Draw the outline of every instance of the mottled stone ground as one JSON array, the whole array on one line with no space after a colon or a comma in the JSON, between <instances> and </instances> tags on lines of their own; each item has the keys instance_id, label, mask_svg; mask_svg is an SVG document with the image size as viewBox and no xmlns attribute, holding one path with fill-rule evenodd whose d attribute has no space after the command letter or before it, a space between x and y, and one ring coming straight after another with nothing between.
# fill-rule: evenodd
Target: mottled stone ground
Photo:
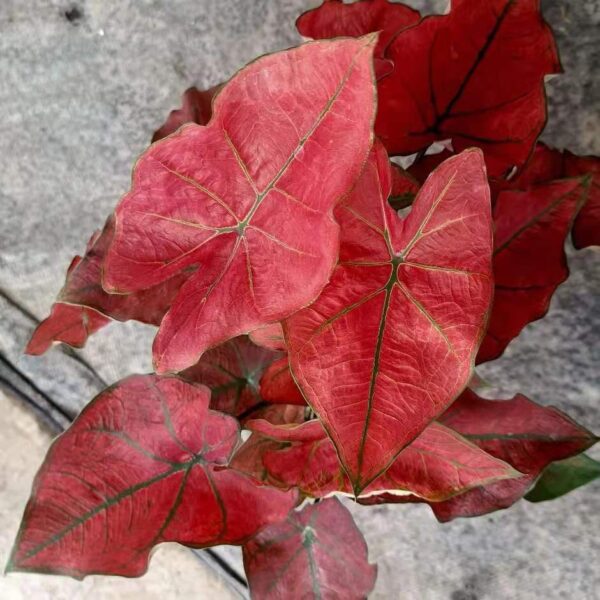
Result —
<instances>
[{"instance_id":1,"label":"mottled stone ground","mask_svg":"<svg viewBox=\"0 0 600 600\"><path fill-rule=\"evenodd\" d=\"M13 302L0 297L0 350L43 391L76 409L98 390L100 384L89 372L57 350L39 360L19 355L33 322L17 305L41 318L61 285L65 267L127 189L133 160L144 150L153 132L189 85L208 86L224 79L256 55L298 43L292 20L305 8L316 3L305 0L0 0L0 288ZM549 505L522 504L500 514L440 526L423 506L407 506L354 509L381 572L374 597L437 600L595 598L600 585L598 536L600 507L598 483ZM548 318L527 328L502 359L480 371L491 384L489 394L522 392L541 403L558 405L590 428L600 430L600 391L598 381L600 314L599 251L571 252L572 276L555 297ZM567 74L550 82L547 141L583 153L600 153L599 80L596 75L599 58L600 1L596 0L546 0L542 5L556 32ZM186 551L170 547L157 553L148 576L140 580L89 580L82 584L67 580L13 575L0 581L0 598L229 598L221 582ZM49 438L20 404L2 397L0 451L2 466L0 497L2 560L16 528L29 483ZM97 335L83 354L107 382L150 368L149 348L152 332L146 327L130 324L110 327ZM415 6L443 7L444 2L413 2Z\"/></svg>"}]
</instances>

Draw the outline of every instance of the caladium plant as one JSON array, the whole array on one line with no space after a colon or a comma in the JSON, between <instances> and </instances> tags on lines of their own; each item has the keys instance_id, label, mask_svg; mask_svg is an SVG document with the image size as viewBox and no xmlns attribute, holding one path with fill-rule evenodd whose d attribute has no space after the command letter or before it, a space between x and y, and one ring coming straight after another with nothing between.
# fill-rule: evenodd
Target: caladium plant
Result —
<instances>
[{"instance_id":1,"label":"caladium plant","mask_svg":"<svg viewBox=\"0 0 600 600\"><path fill-rule=\"evenodd\" d=\"M131 188L80 257L74 259L49 317L34 332L26 351L41 355L56 341L79 347L109 321L133 319L159 327L153 350L156 373L130 376L97 396L51 448L37 476L7 570L68 574L80 578L92 573L138 576L146 570L151 548L167 540L198 548L222 544L241 544L251 595L255 598L365 598L375 586L376 569L347 506L425 502L440 521L483 514L509 506L524 497L534 502L558 497L598 477L597 462L583 454L598 438L561 412L519 395L510 400L488 400L477 395L474 365L497 358L529 323L544 316L554 292L569 274L564 246L570 235L577 249L600 244L599 160L549 148L536 140L546 120L544 77L560 70L556 46L536 0L453 0L447 14L423 17L411 7L386 0L326 1L297 19L299 33L317 40L255 60L226 83L184 92L182 108L172 112L136 165ZM395 156L411 163L406 171L390 160Z\"/></svg>"}]
</instances>

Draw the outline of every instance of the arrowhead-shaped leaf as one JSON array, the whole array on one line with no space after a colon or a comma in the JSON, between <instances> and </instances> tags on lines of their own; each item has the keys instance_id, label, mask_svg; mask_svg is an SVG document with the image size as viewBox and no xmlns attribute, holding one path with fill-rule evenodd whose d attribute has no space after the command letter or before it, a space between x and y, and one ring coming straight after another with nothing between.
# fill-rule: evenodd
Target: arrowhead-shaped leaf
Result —
<instances>
[{"instance_id":1,"label":"arrowhead-shaped leaf","mask_svg":"<svg viewBox=\"0 0 600 600\"><path fill-rule=\"evenodd\" d=\"M524 498L531 502L541 502L555 499L600 478L600 463L584 454L551 463L543 472L541 476L537 481L535 487Z\"/></svg>"},{"instance_id":2,"label":"arrowhead-shaped leaf","mask_svg":"<svg viewBox=\"0 0 600 600\"><path fill-rule=\"evenodd\" d=\"M375 96L372 68L372 52L377 36L312 43L258 59L238 73L214 99L212 120L206 127L189 125L151 147L136 164L132 188L116 209L116 232L105 265L105 285L110 291L129 292L151 287L189 267L201 266L182 288L162 322L154 346L154 360L158 372L180 371L197 362L204 351L240 334L286 317L314 300L330 277L338 251L338 227L332 218L333 205L354 184L371 146Z\"/></svg>"},{"instance_id":3,"label":"arrowhead-shaped leaf","mask_svg":"<svg viewBox=\"0 0 600 600\"><path fill-rule=\"evenodd\" d=\"M367 546L350 513L337 499L331 498L314 505L307 505L300 511L292 511L286 520L265 529L243 547L244 565L252 597L264 600L283 600L289 598L363 600L374 588L377 566L369 564Z\"/></svg>"},{"instance_id":4,"label":"arrowhead-shaped leaf","mask_svg":"<svg viewBox=\"0 0 600 600\"><path fill-rule=\"evenodd\" d=\"M467 389L440 419L443 423L455 430L490 454L510 464L525 476L519 479L505 480L472 490L446 501L430 504L438 520L447 521L457 517L477 516L510 506L525 494L542 471L549 463L581 453L597 441L595 436L555 408L539 406L520 394L509 400L487 400Z\"/></svg>"},{"instance_id":5,"label":"arrowhead-shaped leaf","mask_svg":"<svg viewBox=\"0 0 600 600\"><path fill-rule=\"evenodd\" d=\"M200 125L204 125L208 123L212 115L212 102L214 97L222 87L222 83L206 90L200 90L194 87L188 88L182 96L182 108L171 111L165 123L154 133L152 140L153 143L170 135L186 123L195 123Z\"/></svg>"},{"instance_id":6,"label":"arrowhead-shaped leaf","mask_svg":"<svg viewBox=\"0 0 600 600\"><path fill-rule=\"evenodd\" d=\"M350 3L345 3L341 0L325 0L320 6L304 13L297 19L296 24L298 30L301 35L314 39L323 39L349 36L356 37L374 32L380 32L379 38L374 54L375 58L383 59L385 50L396 32L416 23L421 19L419 12L403 4L384 0L361 0Z\"/></svg>"},{"instance_id":7,"label":"arrowhead-shaped leaf","mask_svg":"<svg viewBox=\"0 0 600 600\"><path fill-rule=\"evenodd\" d=\"M145 572L152 547L162 542L175 541L193 547L244 543L262 527L283 518L295 503L295 495L260 486L253 480L224 467L240 436L236 419L209 410L209 389L174 379L149 375L130 377L102 393L85 409L68 430L55 441L34 482L33 490L7 570L38 571L65 574L79 578L92 573L138 576Z\"/></svg>"},{"instance_id":8,"label":"arrowhead-shaped leaf","mask_svg":"<svg viewBox=\"0 0 600 600\"><path fill-rule=\"evenodd\" d=\"M567 279L569 273L564 249L564 245L574 219L587 194L587 190L580 179L565 179L530 187L525 191L504 191L499 194L494 209L495 234L493 267L495 282L494 301L487 332L477 357L478 364L493 359L501 355L510 341L517 336L527 324L544 316L548 310L551 298L558 286Z\"/></svg>"},{"instance_id":9,"label":"arrowhead-shaped leaf","mask_svg":"<svg viewBox=\"0 0 600 600\"><path fill-rule=\"evenodd\" d=\"M259 384L264 371L272 363L280 357L281 353L260 347L251 342L248 336L239 336L206 352L197 364L181 373L182 378L190 381L204 384L211 389L210 408L238 417L258 406L262 401L259 391Z\"/></svg>"},{"instance_id":10,"label":"arrowhead-shaped leaf","mask_svg":"<svg viewBox=\"0 0 600 600\"><path fill-rule=\"evenodd\" d=\"M90 335L111 321L105 317L122 321L133 320L158 325L181 287L194 269L185 269L164 282L145 290L129 294L108 294L101 286L102 267L114 230L114 220L109 217L102 231L93 233L83 257L76 256L69 267L64 285L57 298L49 317L42 322L35 331L25 351L31 354L40 354L46 351L52 342L63 342L76 347L82 347Z\"/></svg>"},{"instance_id":11,"label":"arrowhead-shaped leaf","mask_svg":"<svg viewBox=\"0 0 600 600\"><path fill-rule=\"evenodd\" d=\"M502 479L517 477L521 475L506 463L491 456L447 427L434 422L425 429L416 440L403 450L385 473L370 484L358 498L359 503L373 496L403 497L411 494L430 501L440 501L477 486L486 485ZM264 420L251 420L246 425L254 433L246 443L254 449L253 462L248 460L249 450L240 449L247 462L243 464L234 456L233 466L254 476L261 474L260 479L284 487L298 487L303 494L320 498L336 492L351 493L352 487L338 460L334 446L317 420L299 424L273 425Z\"/></svg>"},{"instance_id":12,"label":"arrowhead-shaped leaf","mask_svg":"<svg viewBox=\"0 0 600 600\"><path fill-rule=\"evenodd\" d=\"M407 155L425 149L436 140L450 139L456 151L475 145L483 149L490 174L499 176L515 165L520 166L526 161L546 120L546 106L543 82L545 75L560 72L560 66L552 33L541 16L538 0L489 0L485 2L473 2L469 0L453 0L450 14L427 17L416 25L400 32L389 46L385 56L395 63L395 70L379 83L379 104L376 130L390 153Z\"/></svg>"},{"instance_id":13,"label":"arrowhead-shaped leaf","mask_svg":"<svg viewBox=\"0 0 600 600\"><path fill-rule=\"evenodd\" d=\"M265 371L260 381L260 394L263 399L268 402L282 404L292 404L305 406L306 402L292 376L290 370L288 357L284 356L271 364Z\"/></svg>"},{"instance_id":14,"label":"arrowhead-shaped leaf","mask_svg":"<svg viewBox=\"0 0 600 600\"><path fill-rule=\"evenodd\" d=\"M340 263L317 302L284 322L292 372L310 406L316 411L333 441L357 494L386 469L400 452L461 392L471 376L474 356L482 336L491 295L491 224L489 192L481 153L477 150L465 152L441 165L425 183L405 220L400 219L387 203L390 187L389 161L380 144L373 151L364 172L352 193L335 210L341 229Z\"/></svg>"}]
</instances>

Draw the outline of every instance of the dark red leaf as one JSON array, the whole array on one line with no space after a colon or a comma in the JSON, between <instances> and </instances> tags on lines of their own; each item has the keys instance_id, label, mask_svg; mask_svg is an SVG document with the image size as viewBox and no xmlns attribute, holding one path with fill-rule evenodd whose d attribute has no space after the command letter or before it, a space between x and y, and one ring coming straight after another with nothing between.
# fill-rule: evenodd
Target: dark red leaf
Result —
<instances>
[{"instance_id":1,"label":"dark red leaf","mask_svg":"<svg viewBox=\"0 0 600 600\"><path fill-rule=\"evenodd\" d=\"M346 36L357 37L374 32L379 32L379 39L374 54L375 58L383 59L385 49L396 32L421 20L419 12L403 4L384 0L360 0L350 3L345 3L341 0L324 0L320 6L304 13L297 19L296 26L301 35L314 39L322 39Z\"/></svg>"},{"instance_id":2,"label":"dark red leaf","mask_svg":"<svg viewBox=\"0 0 600 600\"><path fill-rule=\"evenodd\" d=\"M358 493L391 464L399 452L408 444L461 392L471 376L473 360L484 329L491 293L491 222L489 193L481 151L475 150L462 153L441 165L421 189L406 220L400 219L386 203L390 188L389 160L381 145L377 145L354 191L335 210L342 232L339 264L317 302L284 322L292 372L310 406L319 414Z\"/></svg>"},{"instance_id":3,"label":"dark red leaf","mask_svg":"<svg viewBox=\"0 0 600 600\"><path fill-rule=\"evenodd\" d=\"M378 567L369 564L367 546L350 513L337 499L331 498L314 505L307 505L300 511L292 511L286 520L265 529L243 547L244 565L252 597L264 600L282 600L292 598L334 600L342 599L361 600L367 597L374 587Z\"/></svg>"},{"instance_id":4,"label":"dark red leaf","mask_svg":"<svg viewBox=\"0 0 600 600\"><path fill-rule=\"evenodd\" d=\"M418 24L399 33L389 46L386 55L396 66L393 73L379 82L379 105L376 130L390 153L408 155L425 149L433 142L450 138L456 152L475 145L483 149L490 176L500 176L514 165L520 166L526 161L546 120L546 107L543 83L544 75L560 72L560 66L552 33L540 14L539 0L489 0L485 2L466 0L453 0L450 14L426 17Z\"/></svg>"},{"instance_id":5,"label":"dark red leaf","mask_svg":"<svg viewBox=\"0 0 600 600\"><path fill-rule=\"evenodd\" d=\"M283 404L292 404L305 406L306 402L294 380L290 371L288 357L285 356L280 359L272 363L265 371L260 381L260 396L267 402Z\"/></svg>"},{"instance_id":6,"label":"dark red leaf","mask_svg":"<svg viewBox=\"0 0 600 600\"><path fill-rule=\"evenodd\" d=\"M52 306L50 315L37 326L26 347L25 352L32 355L42 355L54 342L61 342L76 348L84 347L88 337L103 327L110 323L110 319L90 308L57 302Z\"/></svg>"},{"instance_id":7,"label":"dark red leaf","mask_svg":"<svg viewBox=\"0 0 600 600\"><path fill-rule=\"evenodd\" d=\"M185 269L164 282L145 290L129 294L109 294L102 289L101 280L103 262L114 232L114 221L109 217L102 232L93 233L83 257L76 256L69 267L64 285L57 298L49 317L40 324L34 333L26 351L32 354L40 354L46 351L51 343L60 341L76 347L81 347L86 343L87 337L109 322L103 315L121 321L133 319L145 323L158 325L182 285L194 270Z\"/></svg>"},{"instance_id":8,"label":"dark red leaf","mask_svg":"<svg viewBox=\"0 0 600 600\"><path fill-rule=\"evenodd\" d=\"M238 417L263 402L259 393L259 383L266 368L280 357L281 353L266 349L253 344L247 336L239 336L206 352L197 364L182 372L181 376L187 380L204 384L211 389L210 408Z\"/></svg>"},{"instance_id":9,"label":"dark red leaf","mask_svg":"<svg viewBox=\"0 0 600 600\"><path fill-rule=\"evenodd\" d=\"M574 246L579 249L591 246L600 246L600 158L592 156L579 157L565 150L564 154L565 176L574 176L589 175L591 179L589 187L588 198L578 215L574 224L572 235Z\"/></svg>"},{"instance_id":10,"label":"dark red leaf","mask_svg":"<svg viewBox=\"0 0 600 600\"><path fill-rule=\"evenodd\" d=\"M365 38L313 43L258 59L238 73L215 98L213 116L207 127L189 125L151 147L139 160L134 171L132 188L117 207L115 236L105 263L105 286L112 292L131 292L155 285L191 266L201 266L182 288L162 322L154 346L154 360L158 372L180 371L197 362L204 351L240 334L282 319L314 300L330 277L338 251L338 227L331 215L334 204L353 185L366 158L372 139L371 125L375 108L372 56L376 35Z\"/></svg>"},{"instance_id":11,"label":"dark red leaf","mask_svg":"<svg viewBox=\"0 0 600 600\"><path fill-rule=\"evenodd\" d=\"M491 456L450 429L438 423L432 423L407 447L403 450L385 473L369 485L358 498L359 502L383 495L399 498L412 495L432 501L443 500L477 486L485 485L503 479L516 477L520 475L507 464ZM323 497L335 492L351 493L352 487L338 460L334 447L320 423L315 420L301 424L273 425L263 420L254 420L247 423L247 427L255 432L247 442L255 451L253 460L244 463L233 461L237 468L254 476L258 473L273 484L285 487L298 487L304 494L315 497ZM249 450L244 450L246 458Z\"/></svg>"},{"instance_id":12,"label":"dark red leaf","mask_svg":"<svg viewBox=\"0 0 600 600\"><path fill-rule=\"evenodd\" d=\"M182 96L182 108L171 111L165 123L153 134L152 141L153 143L170 135L186 123L195 123L200 125L204 125L208 123L212 115L212 102L214 97L222 87L222 83L206 90L200 90L195 87L188 88Z\"/></svg>"},{"instance_id":13,"label":"dark red leaf","mask_svg":"<svg viewBox=\"0 0 600 600\"><path fill-rule=\"evenodd\" d=\"M286 347L282 328L280 323L274 323L269 325L259 328L249 333L249 336L252 342L259 346L273 350L286 350Z\"/></svg>"},{"instance_id":14,"label":"dark red leaf","mask_svg":"<svg viewBox=\"0 0 600 600\"><path fill-rule=\"evenodd\" d=\"M422 184L432 172L436 168L443 162L456 154L447 149L443 149L441 152L433 154L427 154L409 166L408 170L409 174Z\"/></svg>"},{"instance_id":15,"label":"dark red leaf","mask_svg":"<svg viewBox=\"0 0 600 600\"><path fill-rule=\"evenodd\" d=\"M493 359L501 355L510 341L518 335L527 324L542 317L546 314L553 294L557 288L569 276L564 246L574 218L585 199L587 192L580 179L564 179L534 186L525 191L504 191L499 194L494 209L494 221L496 230L493 267L495 282L494 302L487 332L477 357L478 364Z\"/></svg>"},{"instance_id":16,"label":"dark red leaf","mask_svg":"<svg viewBox=\"0 0 600 600\"><path fill-rule=\"evenodd\" d=\"M597 441L596 437L555 408L539 406L520 394L509 400L486 400L467 389L441 418L443 423L457 431L490 454L510 464L526 476L519 479L506 480L469 491L444 502L430 504L439 521L447 521L460 516L476 516L510 506L524 495L545 467L552 462L581 453Z\"/></svg>"},{"instance_id":17,"label":"dark red leaf","mask_svg":"<svg viewBox=\"0 0 600 600\"><path fill-rule=\"evenodd\" d=\"M152 548L161 542L174 541L193 547L244 543L265 525L282 519L295 503L296 495L260 486L253 480L224 467L240 437L236 419L208 410L210 392L206 387L189 384L177 379L147 375L128 378L99 395L52 446L34 482L33 490L7 570L38 571L65 574L79 578L92 573L138 576L145 572Z\"/></svg>"}]
</instances>

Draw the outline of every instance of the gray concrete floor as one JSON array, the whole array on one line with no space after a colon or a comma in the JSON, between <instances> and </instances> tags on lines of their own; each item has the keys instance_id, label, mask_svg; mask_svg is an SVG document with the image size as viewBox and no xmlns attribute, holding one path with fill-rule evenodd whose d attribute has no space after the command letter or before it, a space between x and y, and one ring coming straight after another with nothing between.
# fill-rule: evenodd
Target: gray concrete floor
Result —
<instances>
[{"instance_id":1,"label":"gray concrete floor","mask_svg":"<svg viewBox=\"0 0 600 600\"><path fill-rule=\"evenodd\" d=\"M170 109L178 105L180 93L191 84L205 87L223 80L254 56L298 43L292 21L315 0L0 0L0 312L0 351L42 390L75 412L100 389L98 379L56 349L40 359L20 355L33 324L27 313L43 318L62 283L65 268L129 186L130 168ZM594 599L600 586L598 531L600 527L599 483L545 506L524 504L488 517L439 526L424 506L353 508L380 572L374 598L398 598L414 600ZM491 383L488 395L522 392L541 403L557 405L590 429L600 430L600 391L598 380L600 317L600 279L597 248L571 254L572 276L555 297L548 318L527 328L502 359L484 367L480 374ZM600 153L599 81L598 77L600 0L542 0L543 10L555 29L567 74L548 83L550 116L545 140L580 153ZM13 575L0 579L0 598L228 598L222 584L187 551L172 545L158 549L147 576L139 580L91 578L82 583L52 577ZM0 416L0 510L1 562L8 552L34 473L51 438L20 403L2 396ZM150 369L151 329L135 324L113 325L99 333L81 354L107 382ZM64 14L76 5L82 17L70 22ZM415 6L443 7L443 1L413 2ZM239 551L230 558L239 563Z\"/></svg>"}]
</instances>

